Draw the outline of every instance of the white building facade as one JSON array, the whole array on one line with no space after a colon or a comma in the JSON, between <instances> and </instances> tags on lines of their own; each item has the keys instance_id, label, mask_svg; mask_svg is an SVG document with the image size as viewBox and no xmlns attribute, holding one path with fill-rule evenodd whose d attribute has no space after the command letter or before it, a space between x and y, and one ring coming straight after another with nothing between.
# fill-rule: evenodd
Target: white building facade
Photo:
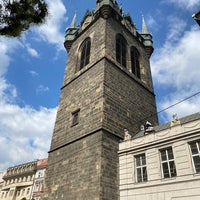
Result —
<instances>
[{"instance_id":1,"label":"white building facade","mask_svg":"<svg viewBox=\"0 0 200 200\"><path fill-rule=\"evenodd\" d=\"M38 161L34 161L26 163L20 165L8 168L6 172L3 177L3 184L2 189L0 195L0 200L29 200L31 196L31 192L33 184L37 162Z\"/></svg>"},{"instance_id":2,"label":"white building facade","mask_svg":"<svg viewBox=\"0 0 200 200\"><path fill-rule=\"evenodd\" d=\"M44 192L44 181L45 175L47 164L47 158L40 160L37 162L37 168L34 181L33 186L33 188L31 196L31 200L41 200L42 196Z\"/></svg>"},{"instance_id":3,"label":"white building facade","mask_svg":"<svg viewBox=\"0 0 200 200\"><path fill-rule=\"evenodd\" d=\"M47 165L47 158L44 159L38 160L37 160L8 168L4 173L0 173L0 181L3 180L2 181L2 183L0 182L0 186L2 185L2 188L0 188L0 200L40 200L42 195L43 195L44 189L44 181L45 173Z\"/></svg>"},{"instance_id":4,"label":"white building facade","mask_svg":"<svg viewBox=\"0 0 200 200\"><path fill-rule=\"evenodd\" d=\"M132 138L126 133L125 140L119 146L119 162L120 192L120 200L200 200L200 113L198 113L178 120L175 116L172 122L155 127L149 127L145 130L142 130Z\"/></svg>"}]
</instances>

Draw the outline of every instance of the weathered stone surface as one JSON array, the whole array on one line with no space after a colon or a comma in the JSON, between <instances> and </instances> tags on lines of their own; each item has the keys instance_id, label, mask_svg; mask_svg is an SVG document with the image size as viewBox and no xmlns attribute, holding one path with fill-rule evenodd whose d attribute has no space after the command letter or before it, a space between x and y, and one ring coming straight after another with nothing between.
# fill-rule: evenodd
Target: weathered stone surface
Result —
<instances>
[{"instance_id":1,"label":"weathered stone surface","mask_svg":"<svg viewBox=\"0 0 200 200\"><path fill-rule=\"evenodd\" d=\"M119 199L118 157L117 153L119 140L124 137L124 129L128 129L130 133L137 132L141 124L147 120L146 118L153 123L157 124L157 116L148 117L156 113L156 108L150 69L148 57L143 44L122 25L111 17L107 19L99 18L84 29L74 42L69 52L66 70L62 87L59 106L50 150L49 154L46 181L46 189L45 200L65 199L74 200L115 200ZM123 34L127 41L127 68L122 68L115 58L116 53L115 48L115 38L117 33ZM131 46L136 46L140 52L141 72L141 80L136 77L131 73L130 58L130 52L129 50ZM88 36L91 40L91 48L90 63L79 71L79 62L80 54L79 49L82 43ZM72 113L79 109L79 123L72 127Z\"/></svg>"}]
</instances>

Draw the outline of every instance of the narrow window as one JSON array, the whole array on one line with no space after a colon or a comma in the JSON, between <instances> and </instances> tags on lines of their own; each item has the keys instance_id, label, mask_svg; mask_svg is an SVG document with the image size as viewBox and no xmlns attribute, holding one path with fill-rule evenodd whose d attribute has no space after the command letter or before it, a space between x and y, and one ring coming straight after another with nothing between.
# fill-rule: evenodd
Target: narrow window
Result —
<instances>
[{"instance_id":1,"label":"narrow window","mask_svg":"<svg viewBox=\"0 0 200 200\"><path fill-rule=\"evenodd\" d=\"M72 113L72 126L74 126L78 124L79 122L79 115L80 109L77 110L73 112Z\"/></svg>"},{"instance_id":2,"label":"narrow window","mask_svg":"<svg viewBox=\"0 0 200 200\"><path fill-rule=\"evenodd\" d=\"M147 172L146 161L145 154L140 155L136 156L135 157L135 168L136 178L136 182L143 182L147 181Z\"/></svg>"},{"instance_id":3,"label":"narrow window","mask_svg":"<svg viewBox=\"0 0 200 200\"><path fill-rule=\"evenodd\" d=\"M14 190L10 190L10 196L13 196Z\"/></svg>"},{"instance_id":4,"label":"narrow window","mask_svg":"<svg viewBox=\"0 0 200 200\"><path fill-rule=\"evenodd\" d=\"M162 171L163 178L167 178L176 177L177 173L176 175L176 170L174 158L173 154L172 147L171 147L164 149L160 150L161 157L161 161Z\"/></svg>"},{"instance_id":5,"label":"narrow window","mask_svg":"<svg viewBox=\"0 0 200 200\"><path fill-rule=\"evenodd\" d=\"M39 183L36 183L36 187L35 185L36 189L34 190L39 191Z\"/></svg>"},{"instance_id":6,"label":"narrow window","mask_svg":"<svg viewBox=\"0 0 200 200\"><path fill-rule=\"evenodd\" d=\"M90 57L90 53L91 43L90 38L87 38L83 43L81 46L80 51L81 51L80 56L80 70L89 63Z\"/></svg>"},{"instance_id":7,"label":"narrow window","mask_svg":"<svg viewBox=\"0 0 200 200\"><path fill-rule=\"evenodd\" d=\"M196 141L191 143L190 142L190 147L193 160L193 165L195 172L196 173L200 173L200 141Z\"/></svg>"},{"instance_id":8,"label":"narrow window","mask_svg":"<svg viewBox=\"0 0 200 200\"><path fill-rule=\"evenodd\" d=\"M138 50L134 47L131 47L131 63L132 73L134 74L139 78L141 77L140 72L140 67L139 58L139 54Z\"/></svg>"},{"instance_id":9,"label":"narrow window","mask_svg":"<svg viewBox=\"0 0 200 200\"><path fill-rule=\"evenodd\" d=\"M22 197L24 195L25 191L25 189L23 189L22 192Z\"/></svg>"},{"instance_id":10,"label":"narrow window","mask_svg":"<svg viewBox=\"0 0 200 200\"><path fill-rule=\"evenodd\" d=\"M17 190L17 196L20 196L20 190Z\"/></svg>"},{"instance_id":11,"label":"narrow window","mask_svg":"<svg viewBox=\"0 0 200 200\"><path fill-rule=\"evenodd\" d=\"M8 194L8 190L5 194L5 198L6 198Z\"/></svg>"},{"instance_id":12,"label":"narrow window","mask_svg":"<svg viewBox=\"0 0 200 200\"><path fill-rule=\"evenodd\" d=\"M30 192L30 188L28 188L27 191L27 196Z\"/></svg>"},{"instance_id":13,"label":"narrow window","mask_svg":"<svg viewBox=\"0 0 200 200\"><path fill-rule=\"evenodd\" d=\"M116 58L117 62L118 62L124 67L126 67L126 41L122 35L118 34L116 37Z\"/></svg>"}]
</instances>

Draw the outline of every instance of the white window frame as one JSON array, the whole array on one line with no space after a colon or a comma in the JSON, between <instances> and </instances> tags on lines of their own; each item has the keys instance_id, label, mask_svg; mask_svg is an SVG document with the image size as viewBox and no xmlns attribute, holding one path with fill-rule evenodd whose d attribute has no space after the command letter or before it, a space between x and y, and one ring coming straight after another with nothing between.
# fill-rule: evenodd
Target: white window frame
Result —
<instances>
[{"instance_id":1,"label":"white window frame","mask_svg":"<svg viewBox=\"0 0 200 200\"><path fill-rule=\"evenodd\" d=\"M189 143L191 155L192 157L192 163L194 172L198 174L200 173L200 169L199 171L197 171L195 163L194 158L195 157L199 156L200 158L200 140L197 140ZM198 153L193 154L192 150L191 145L194 144L194 142L197 148Z\"/></svg>"},{"instance_id":2,"label":"white window frame","mask_svg":"<svg viewBox=\"0 0 200 200\"><path fill-rule=\"evenodd\" d=\"M135 164L135 179L137 183L147 182L148 180L147 165L146 161L146 157L145 153L137 155L134 156ZM138 180L138 170L140 170L141 178L141 180ZM143 156L145 160L145 164L143 164L142 160ZM137 158L139 158L139 164L137 167ZM144 168L146 172L146 178L144 172L144 170L143 172Z\"/></svg>"},{"instance_id":3,"label":"white window frame","mask_svg":"<svg viewBox=\"0 0 200 200\"><path fill-rule=\"evenodd\" d=\"M166 179L167 178L173 178L177 176L177 174L175 162L173 150L171 146L163 149L160 149L160 154L161 166L162 178ZM163 165L166 164L167 164L167 166L169 177L165 177ZM173 164L175 168L175 172L172 174L170 166L170 163L174 163ZM171 150L172 152L173 159L172 157L170 160L169 156L169 152L167 151ZM162 152L165 152L166 158L166 160L163 160L162 157Z\"/></svg>"}]
</instances>

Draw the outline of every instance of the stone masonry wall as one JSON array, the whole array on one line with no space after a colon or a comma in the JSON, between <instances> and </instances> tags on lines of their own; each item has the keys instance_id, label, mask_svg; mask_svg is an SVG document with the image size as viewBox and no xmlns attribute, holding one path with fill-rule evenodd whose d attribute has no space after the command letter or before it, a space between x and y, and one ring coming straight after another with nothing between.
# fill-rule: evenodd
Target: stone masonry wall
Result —
<instances>
[{"instance_id":1,"label":"stone masonry wall","mask_svg":"<svg viewBox=\"0 0 200 200\"><path fill-rule=\"evenodd\" d=\"M119 199L118 179L118 146L119 138L124 138L123 128L136 131L140 124L136 122L146 116L156 112L155 102L150 74L150 67L145 55L141 61L143 68L143 79L139 80L130 73L130 68L122 69L115 60L115 34L119 32L123 34L125 31L127 35L127 41L134 43L135 39L131 40L131 36L121 27L115 21L105 20L100 18L88 28L76 39L69 52L66 70L61 93L60 99L48 161L47 173L45 181L46 185L46 191L44 200L67 199L72 200L115 200ZM82 69L78 71L79 48L82 43L87 37L91 37L91 52L90 63ZM72 127L72 113L77 110L80 110L78 124ZM140 47L141 55L144 50ZM156 121L156 116L152 121Z\"/></svg>"},{"instance_id":2,"label":"stone masonry wall","mask_svg":"<svg viewBox=\"0 0 200 200\"><path fill-rule=\"evenodd\" d=\"M118 157L117 153L118 149L118 139L106 132L98 131L98 132L79 140L56 151L50 153L49 157L49 161L47 169L46 188L47 188L46 193L43 199L46 200L64 199L77 200L105 200L118 199L119 197L118 189L119 185L118 180Z\"/></svg>"},{"instance_id":3,"label":"stone masonry wall","mask_svg":"<svg viewBox=\"0 0 200 200\"><path fill-rule=\"evenodd\" d=\"M138 38L132 34L120 24L115 20L111 18L106 21L106 57L113 62L116 66L120 66L118 62L116 60L116 53L115 49L116 45L115 37L116 39L116 34L120 34L123 35L127 42L127 47L126 51L127 51L126 59L127 63L126 72L128 72L131 77L143 85L147 88L152 92L154 92L153 87L151 72L150 64L148 56L142 43L143 42L139 42ZM141 75L141 79L138 79L131 71L131 60L130 49L132 46L136 47L138 50L140 55L139 58Z\"/></svg>"},{"instance_id":4,"label":"stone masonry wall","mask_svg":"<svg viewBox=\"0 0 200 200\"><path fill-rule=\"evenodd\" d=\"M124 72L119 68L107 61L105 65L104 91L104 110L103 108L104 114L103 127L111 132L121 136L122 138L124 135L124 129L127 129L131 133L135 133L140 131L140 126L145 124L148 119L152 124L157 125L157 117L156 112L155 99L154 94L150 92L150 91L143 87L132 78L125 72Z\"/></svg>"},{"instance_id":5,"label":"stone masonry wall","mask_svg":"<svg viewBox=\"0 0 200 200\"><path fill-rule=\"evenodd\" d=\"M71 142L83 136L100 128L102 123L103 111L103 65L104 64L100 63L89 69L89 70L85 73L62 89L58 111L54 130L54 134L52 140L51 150L63 145ZM80 109L79 114L79 122L76 126L72 126L72 120L73 118L72 113L78 109Z\"/></svg>"}]
</instances>

